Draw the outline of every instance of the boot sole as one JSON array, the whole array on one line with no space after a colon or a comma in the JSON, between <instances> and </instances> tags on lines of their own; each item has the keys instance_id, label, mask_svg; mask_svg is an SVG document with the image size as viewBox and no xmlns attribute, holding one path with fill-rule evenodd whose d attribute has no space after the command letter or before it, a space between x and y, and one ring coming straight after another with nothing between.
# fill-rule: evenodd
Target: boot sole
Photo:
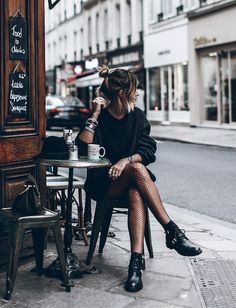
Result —
<instances>
[{"instance_id":1,"label":"boot sole","mask_svg":"<svg viewBox=\"0 0 236 308\"><path fill-rule=\"evenodd\" d=\"M187 257L200 255L202 252L201 248L198 252L194 253L190 253L186 254L188 253L184 254L182 253L177 250L172 246L166 244L167 248L171 249L172 251L174 249L177 253L183 256L187 256Z\"/></svg>"}]
</instances>

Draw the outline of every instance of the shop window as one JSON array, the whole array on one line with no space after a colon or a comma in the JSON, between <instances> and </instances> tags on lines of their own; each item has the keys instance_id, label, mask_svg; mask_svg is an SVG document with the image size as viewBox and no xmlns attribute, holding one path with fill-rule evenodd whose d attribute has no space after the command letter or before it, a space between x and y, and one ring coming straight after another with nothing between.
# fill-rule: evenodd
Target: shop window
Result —
<instances>
[{"instance_id":1,"label":"shop window","mask_svg":"<svg viewBox=\"0 0 236 308\"><path fill-rule=\"evenodd\" d=\"M158 111L161 110L161 87L160 72L160 68L153 68L149 70L149 89L150 97L149 104L149 109L152 110Z\"/></svg>"},{"instance_id":2,"label":"shop window","mask_svg":"<svg viewBox=\"0 0 236 308\"><path fill-rule=\"evenodd\" d=\"M201 78L203 85L203 99L205 110L205 120L210 121L217 121L217 94L218 90L217 77L217 53L213 52L201 57Z\"/></svg>"}]
</instances>

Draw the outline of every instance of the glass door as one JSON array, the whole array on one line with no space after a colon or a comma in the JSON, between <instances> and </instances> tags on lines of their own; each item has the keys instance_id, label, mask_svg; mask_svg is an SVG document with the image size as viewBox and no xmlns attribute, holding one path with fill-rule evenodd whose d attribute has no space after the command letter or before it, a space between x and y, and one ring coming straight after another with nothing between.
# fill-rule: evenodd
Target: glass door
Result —
<instances>
[{"instance_id":1,"label":"glass door","mask_svg":"<svg viewBox=\"0 0 236 308\"><path fill-rule=\"evenodd\" d=\"M219 120L220 123L230 123L230 111L229 104L230 106L229 78L230 68L229 70L230 62L229 52L222 51L218 53L219 61L219 70L220 90L220 106L221 112L218 114L222 117Z\"/></svg>"},{"instance_id":2,"label":"glass door","mask_svg":"<svg viewBox=\"0 0 236 308\"><path fill-rule=\"evenodd\" d=\"M236 51L231 51L230 54L230 59L231 59L230 63L231 68L230 73L231 71L230 80L230 85L231 103L230 113L231 117L231 122L232 122L236 123Z\"/></svg>"},{"instance_id":3,"label":"glass door","mask_svg":"<svg viewBox=\"0 0 236 308\"><path fill-rule=\"evenodd\" d=\"M170 85L169 80L171 76L169 78L169 71L168 66L161 68L161 87L162 107L164 114L163 120L165 121L169 121L169 99Z\"/></svg>"}]
</instances>

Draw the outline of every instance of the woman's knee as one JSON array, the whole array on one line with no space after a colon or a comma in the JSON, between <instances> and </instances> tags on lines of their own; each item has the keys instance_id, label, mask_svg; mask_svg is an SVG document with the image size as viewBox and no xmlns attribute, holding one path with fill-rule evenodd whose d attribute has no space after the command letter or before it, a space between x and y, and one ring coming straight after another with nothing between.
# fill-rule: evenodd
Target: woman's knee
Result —
<instances>
[{"instance_id":1,"label":"woman's knee","mask_svg":"<svg viewBox=\"0 0 236 308\"><path fill-rule=\"evenodd\" d=\"M143 176L141 177L146 177L148 176L149 178L149 174L145 166L141 163L132 163L128 165L129 171L130 172L136 177Z\"/></svg>"}]
</instances>

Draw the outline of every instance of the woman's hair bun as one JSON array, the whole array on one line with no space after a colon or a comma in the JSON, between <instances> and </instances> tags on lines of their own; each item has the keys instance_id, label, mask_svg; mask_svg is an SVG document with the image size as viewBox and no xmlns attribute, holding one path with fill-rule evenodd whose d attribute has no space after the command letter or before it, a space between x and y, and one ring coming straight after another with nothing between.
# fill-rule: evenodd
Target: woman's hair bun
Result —
<instances>
[{"instance_id":1,"label":"woman's hair bun","mask_svg":"<svg viewBox=\"0 0 236 308\"><path fill-rule=\"evenodd\" d=\"M103 66L98 68L99 76L100 77L104 78L108 77L109 73L109 67L105 65L103 65Z\"/></svg>"}]
</instances>

